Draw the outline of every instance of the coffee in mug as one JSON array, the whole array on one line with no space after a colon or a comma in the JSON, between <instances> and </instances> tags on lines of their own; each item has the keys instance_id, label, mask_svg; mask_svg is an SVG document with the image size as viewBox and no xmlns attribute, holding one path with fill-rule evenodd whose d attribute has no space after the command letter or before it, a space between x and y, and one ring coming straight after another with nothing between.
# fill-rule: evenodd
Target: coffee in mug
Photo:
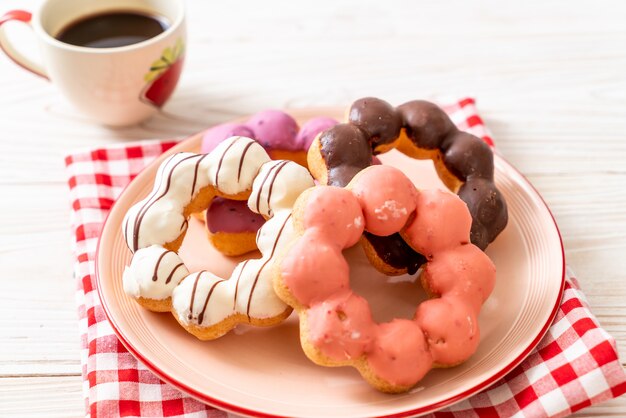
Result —
<instances>
[{"instance_id":1,"label":"coffee in mug","mask_svg":"<svg viewBox=\"0 0 626 418\"><path fill-rule=\"evenodd\" d=\"M150 39L165 31L169 27L169 23L163 16L155 16L129 11L115 11L84 17L70 23L55 36L59 41L73 45L94 48L110 48L130 45Z\"/></svg>"}]
</instances>

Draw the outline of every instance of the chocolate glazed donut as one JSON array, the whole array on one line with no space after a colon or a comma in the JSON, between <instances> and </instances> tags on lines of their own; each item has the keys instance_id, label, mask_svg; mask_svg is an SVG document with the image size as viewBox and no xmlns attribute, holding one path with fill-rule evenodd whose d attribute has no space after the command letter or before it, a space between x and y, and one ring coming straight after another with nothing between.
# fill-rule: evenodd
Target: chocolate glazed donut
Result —
<instances>
[{"instance_id":1,"label":"chocolate glazed donut","mask_svg":"<svg viewBox=\"0 0 626 418\"><path fill-rule=\"evenodd\" d=\"M471 242L483 250L494 240L507 224L508 218L506 202L494 182L494 166L492 149L480 139L466 132L459 131L443 110L428 101L412 101L395 108L385 101L374 98L363 98L353 103L348 113L348 123L340 124L321 133L309 151L309 159L316 152L322 157L325 167L325 173L314 173L320 182L341 187L345 187L357 173L371 164L372 156L395 148L411 157L419 159L432 159L439 176L447 187L458 195L467 205L472 217ZM372 263L385 274L414 274L426 259L423 254L418 254L409 247L398 233L386 237L376 236L366 232L364 236L366 254L369 248L384 264Z\"/></svg>"}]
</instances>

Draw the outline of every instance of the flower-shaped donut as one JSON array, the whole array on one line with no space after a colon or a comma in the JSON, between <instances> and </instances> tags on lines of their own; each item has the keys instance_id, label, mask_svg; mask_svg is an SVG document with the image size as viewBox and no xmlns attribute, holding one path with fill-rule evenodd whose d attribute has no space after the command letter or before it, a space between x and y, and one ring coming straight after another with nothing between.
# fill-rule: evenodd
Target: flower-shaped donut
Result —
<instances>
[{"instance_id":1,"label":"flower-shaped donut","mask_svg":"<svg viewBox=\"0 0 626 418\"><path fill-rule=\"evenodd\" d=\"M322 184L344 187L361 170L371 165L372 155L384 153L395 148L406 155L416 159L431 159L438 174L444 184L467 204L472 217L471 242L484 250L505 227L508 220L506 201L494 182L494 159L492 150L483 140L457 128L444 111L433 103L417 100L395 107L382 100L370 97L356 100L347 111L347 123L336 125L321 133L312 144L308 154L308 165L313 176ZM367 232L361 240L367 256L376 268L387 275L414 274L425 260L423 255L412 250L398 234L383 237Z\"/></svg>"},{"instance_id":2,"label":"flower-shaped donut","mask_svg":"<svg viewBox=\"0 0 626 418\"><path fill-rule=\"evenodd\" d=\"M180 324L188 331L200 339L213 339L223 335L239 323L267 326L280 322L290 314L291 308L278 298L272 287L272 266L275 258L294 237L291 220L292 206L301 192L314 185L312 177L305 168L291 161L271 161L259 144L249 138L233 137L208 155L177 154L164 161L159 170L161 182L157 182L151 195L130 209L124 226L129 247L137 249L123 276L124 290L139 303L148 309L159 312L171 311ZM206 271L190 273L176 252L185 233L191 206L199 209L198 198L208 205L212 196L220 194L228 197L248 195L248 204L251 209L269 219L257 233L257 243L262 254L261 259L249 259L239 264L228 279ZM140 236L131 236L130 231L140 231ZM171 228L165 221L173 222L176 228ZM210 197L197 197L205 192ZM193 176L187 175L190 166ZM174 235L179 228L179 236Z\"/></svg>"},{"instance_id":3,"label":"flower-shaped donut","mask_svg":"<svg viewBox=\"0 0 626 418\"><path fill-rule=\"evenodd\" d=\"M347 187L319 186L304 192L294 206L294 227L299 236L281 257L275 272L274 285L277 294L298 312L300 318L301 342L306 355L315 363L327 366L354 366L370 384L383 392L403 392L415 385L431 368L458 365L474 353L479 342L478 315L482 305L492 291L495 281L495 267L488 257L477 247L469 242L472 219L465 204L455 195L441 191L418 191L406 176L397 169L386 166L372 166L359 173ZM428 258L420 278L432 298L420 304L413 319L396 319L379 325L372 318L368 301L351 291L348 264L342 254L343 250L357 243L365 230L383 237L399 232L410 246Z\"/></svg>"}]
</instances>

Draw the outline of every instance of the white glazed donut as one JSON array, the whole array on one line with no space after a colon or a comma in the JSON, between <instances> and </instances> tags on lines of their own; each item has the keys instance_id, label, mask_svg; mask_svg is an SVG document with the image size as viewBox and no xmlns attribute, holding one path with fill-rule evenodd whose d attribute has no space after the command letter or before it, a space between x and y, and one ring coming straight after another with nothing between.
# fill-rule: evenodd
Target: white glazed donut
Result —
<instances>
[{"instance_id":1,"label":"white glazed donut","mask_svg":"<svg viewBox=\"0 0 626 418\"><path fill-rule=\"evenodd\" d=\"M159 177L171 186L157 184L151 195L131 208L124 224L128 245L132 249L137 242L139 249L135 253L123 276L125 292L147 309L161 312L171 311L179 323L189 332L203 340L219 338L241 322L257 326L270 326L282 321L291 313L291 308L277 297L272 286L272 267L276 257L294 239L294 232L290 221L293 204L302 191L314 186L314 180L305 168L290 161L271 161L256 153L258 144L242 147L235 144L248 138L226 140L235 145L219 147L205 158L194 154L177 155L165 161L159 170ZM167 246L179 239L174 230L159 219L164 218L176 223L183 236L189 214L185 208L193 203L192 190L205 188L206 183L210 188L219 185L214 194L226 195L225 191L240 196L251 188L247 204L251 210L269 218L257 234L257 244L262 254L261 259L250 259L238 264L230 278L222 278L205 270L189 274L178 254ZM255 149L256 158L247 159L251 149ZM196 187L184 186L184 180L193 183L195 178ZM188 167L181 170L183 177L179 180L177 172L181 166ZM253 175L247 164L258 167ZM152 229L151 220L156 218L157 227ZM190 176L187 162L193 161ZM182 204L173 197L183 196ZM135 237L130 231L139 231ZM220 152L219 159L212 155ZM204 175L200 171L208 171L209 175ZM169 208L164 202L170 199Z\"/></svg>"}]
</instances>

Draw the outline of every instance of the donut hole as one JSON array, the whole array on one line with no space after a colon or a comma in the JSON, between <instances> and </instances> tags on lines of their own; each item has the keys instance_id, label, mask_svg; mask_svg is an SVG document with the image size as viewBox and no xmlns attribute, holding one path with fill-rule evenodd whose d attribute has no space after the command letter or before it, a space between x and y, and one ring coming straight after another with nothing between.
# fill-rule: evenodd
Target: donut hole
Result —
<instances>
[{"instance_id":1,"label":"donut hole","mask_svg":"<svg viewBox=\"0 0 626 418\"><path fill-rule=\"evenodd\" d=\"M181 258L190 271L196 271L205 270L210 271L221 277L229 277L237 264L247 259L256 258L261 258L260 251L255 251L249 252L243 255L233 257L224 255L213 246L207 238L205 223L194 217L189 218L189 226L186 234L178 253Z\"/></svg>"},{"instance_id":2,"label":"donut hole","mask_svg":"<svg viewBox=\"0 0 626 418\"><path fill-rule=\"evenodd\" d=\"M379 323L388 322L396 318L413 319L417 308L421 302L430 299L422 287L419 278L419 273L414 275L387 276L375 269L368 260L361 245L357 245L342 252L350 266L350 286L355 293L367 300L370 306L373 319Z\"/></svg>"}]
</instances>

